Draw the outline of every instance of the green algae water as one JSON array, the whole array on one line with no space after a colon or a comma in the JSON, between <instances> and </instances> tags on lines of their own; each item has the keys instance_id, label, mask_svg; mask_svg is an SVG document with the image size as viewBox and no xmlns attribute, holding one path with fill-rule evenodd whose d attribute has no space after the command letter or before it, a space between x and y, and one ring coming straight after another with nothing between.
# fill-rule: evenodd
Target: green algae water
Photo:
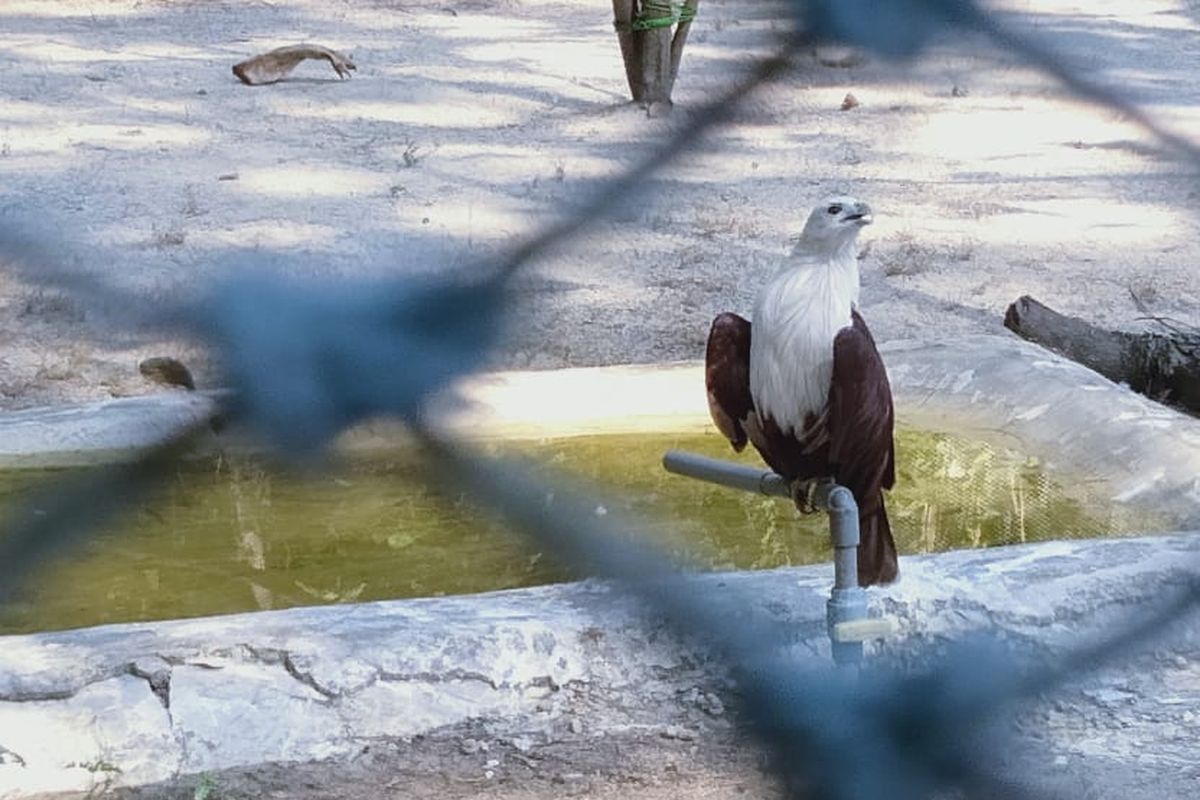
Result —
<instances>
[{"instance_id":1,"label":"green algae water","mask_svg":"<svg viewBox=\"0 0 1200 800\"><path fill-rule=\"evenodd\" d=\"M0 607L0 634L309 605L469 593L542 584L572 577L516 534L473 510L466 497L436 494L418 480L421 465L414 451L355 458L330 472L304 478L271 471L254 458L223 458L180 465L162 495L130 512L118 525L37 577L15 601ZM786 500L753 495L668 474L659 463L666 449L680 449L761 466L754 454L735 456L719 434L604 435L485 446L492 451L527 455L553 468L594 482L600 489L594 514L620 509L648 518L647 537L671 529L687 548L678 555L717 569L755 569L829 561L831 554L824 515L801 517ZM1143 515L1093 500L1084 482L1065 486L1048 479L1036 461L981 443L924 431L900 430L897 435L897 488L887 496L892 526L902 553L919 553L1059 538L1107 536L1144 530L1154 524ZM13 472L0 476L0 504L9 505L25 488L54 474Z\"/></svg>"}]
</instances>

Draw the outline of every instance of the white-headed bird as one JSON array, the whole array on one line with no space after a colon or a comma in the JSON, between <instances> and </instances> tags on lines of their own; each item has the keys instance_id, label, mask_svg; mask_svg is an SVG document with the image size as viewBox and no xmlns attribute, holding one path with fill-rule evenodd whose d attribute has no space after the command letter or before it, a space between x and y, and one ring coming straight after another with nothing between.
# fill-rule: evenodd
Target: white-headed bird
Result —
<instances>
[{"instance_id":1,"label":"white-headed bird","mask_svg":"<svg viewBox=\"0 0 1200 800\"><path fill-rule=\"evenodd\" d=\"M750 441L773 470L796 485L828 477L852 491L861 515L858 578L861 586L892 582L898 573L897 555L884 504L883 491L894 486L893 403L885 368L867 326L856 309L860 282L855 242L862 227L872 222L870 206L852 197L831 197L813 210L793 250L758 294L751 322L733 313L723 313L714 320L707 344L706 381L710 411L717 426L738 452ZM797 505L806 510L803 498L797 497Z\"/></svg>"}]
</instances>

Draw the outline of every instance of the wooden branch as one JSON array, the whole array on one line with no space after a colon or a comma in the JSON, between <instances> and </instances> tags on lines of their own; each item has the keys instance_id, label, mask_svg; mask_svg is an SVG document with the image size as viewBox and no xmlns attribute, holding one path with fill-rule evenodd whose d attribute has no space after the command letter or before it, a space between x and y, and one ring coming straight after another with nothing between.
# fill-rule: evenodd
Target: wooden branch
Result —
<instances>
[{"instance_id":1,"label":"wooden branch","mask_svg":"<svg viewBox=\"0 0 1200 800\"><path fill-rule=\"evenodd\" d=\"M1167 335L1113 331L1100 328L1082 320L1060 314L1027 295L1008 306L1003 324L1021 337L1050 349L1092 369L1113 381L1126 383L1133 389L1158 401L1178 406L1194 413L1200 413L1200 333L1181 331Z\"/></svg>"},{"instance_id":2,"label":"wooden branch","mask_svg":"<svg viewBox=\"0 0 1200 800\"><path fill-rule=\"evenodd\" d=\"M303 43L279 48L238 63L232 67L233 73L246 85L259 85L277 82L285 77L302 61L308 59L322 59L328 61L340 79L350 78L350 72L356 69L356 65L345 55L321 45Z\"/></svg>"}]
</instances>

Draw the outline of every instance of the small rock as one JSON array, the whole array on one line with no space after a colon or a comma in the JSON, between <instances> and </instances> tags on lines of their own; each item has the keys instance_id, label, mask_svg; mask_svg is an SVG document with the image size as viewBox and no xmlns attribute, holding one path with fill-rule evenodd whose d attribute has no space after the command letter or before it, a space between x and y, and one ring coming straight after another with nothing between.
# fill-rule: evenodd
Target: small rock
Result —
<instances>
[{"instance_id":1,"label":"small rock","mask_svg":"<svg viewBox=\"0 0 1200 800\"><path fill-rule=\"evenodd\" d=\"M182 246L186 240L186 234L181 231L164 231L156 234L153 239L153 246L162 247Z\"/></svg>"},{"instance_id":2,"label":"small rock","mask_svg":"<svg viewBox=\"0 0 1200 800\"><path fill-rule=\"evenodd\" d=\"M521 753L526 753L533 749L536 743L532 737L524 736L517 736L509 739L509 744L516 750Z\"/></svg>"},{"instance_id":3,"label":"small rock","mask_svg":"<svg viewBox=\"0 0 1200 800\"><path fill-rule=\"evenodd\" d=\"M480 752L482 748L482 743L473 738L466 738L460 741L459 748L463 754L470 755Z\"/></svg>"},{"instance_id":4,"label":"small rock","mask_svg":"<svg viewBox=\"0 0 1200 800\"><path fill-rule=\"evenodd\" d=\"M723 703L720 698L713 694L709 693L702 693L697 700L697 706L706 713L714 717L723 715L725 709Z\"/></svg>"},{"instance_id":5,"label":"small rock","mask_svg":"<svg viewBox=\"0 0 1200 800\"><path fill-rule=\"evenodd\" d=\"M1064 755L1060 755L1055 757L1054 762L1055 766L1062 767L1068 765L1068 758Z\"/></svg>"},{"instance_id":6,"label":"small rock","mask_svg":"<svg viewBox=\"0 0 1200 800\"><path fill-rule=\"evenodd\" d=\"M557 774L552 777L552 782L561 784L582 782L586 777L581 773L573 772L571 773L567 773Z\"/></svg>"},{"instance_id":7,"label":"small rock","mask_svg":"<svg viewBox=\"0 0 1200 800\"><path fill-rule=\"evenodd\" d=\"M860 106L859 102L853 93L847 93L844 98L840 108L843 111L847 111Z\"/></svg>"},{"instance_id":8,"label":"small rock","mask_svg":"<svg viewBox=\"0 0 1200 800\"><path fill-rule=\"evenodd\" d=\"M195 384L192 375L186 366L177 359L165 356L158 356L145 359L139 363L139 372L145 377L160 384L194 390Z\"/></svg>"},{"instance_id":9,"label":"small rock","mask_svg":"<svg viewBox=\"0 0 1200 800\"><path fill-rule=\"evenodd\" d=\"M201 88L196 91L197 96L207 96L208 93L206 89Z\"/></svg>"},{"instance_id":10,"label":"small rock","mask_svg":"<svg viewBox=\"0 0 1200 800\"><path fill-rule=\"evenodd\" d=\"M492 768L499 766L500 762L498 759L488 759L485 763L485 767Z\"/></svg>"},{"instance_id":11,"label":"small rock","mask_svg":"<svg viewBox=\"0 0 1200 800\"><path fill-rule=\"evenodd\" d=\"M970 91L966 88L956 84L952 87L951 96L956 98L967 97Z\"/></svg>"},{"instance_id":12,"label":"small rock","mask_svg":"<svg viewBox=\"0 0 1200 800\"><path fill-rule=\"evenodd\" d=\"M670 101L657 101L650 104L646 111L649 118L663 118L669 116L671 113L673 105Z\"/></svg>"},{"instance_id":13,"label":"small rock","mask_svg":"<svg viewBox=\"0 0 1200 800\"><path fill-rule=\"evenodd\" d=\"M217 181L231 181L238 180L238 173L226 173L218 176Z\"/></svg>"},{"instance_id":14,"label":"small rock","mask_svg":"<svg viewBox=\"0 0 1200 800\"><path fill-rule=\"evenodd\" d=\"M819 63L825 66L837 68L848 68L856 66L864 62L865 58L862 52L853 48L837 45L820 45L815 48L815 55Z\"/></svg>"},{"instance_id":15,"label":"small rock","mask_svg":"<svg viewBox=\"0 0 1200 800\"><path fill-rule=\"evenodd\" d=\"M491 779L495 777L495 773L492 769L488 769L484 771L484 777L487 779Z\"/></svg>"},{"instance_id":16,"label":"small rock","mask_svg":"<svg viewBox=\"0 0 1200 800\"><path fill-rule=\"evenodd\" d=\"M572 718L568 724L568 728L572 734L580 734L583 729L582 721L576 718Z\"/></svg>"},{"instance_id":17,"label":"small rock","mask_svg":"<svg viewBox=\"0 0 1200 800\"><path fill-rule=\"evenodd\" d=\"M662 738L684 741L692 741L696 738L694 732L680 726L674 725L668 725L661 733Z\"/></svg>"},{"instance_id":18,"label":"small rock","mask_svg":"<svg viewBox=\"0 0 1200 800\"><path fill-rule=\"evenodd\" d=\"M1085 689L1081 691L1082 694L1100 704L1107 706L1128 704L1137 698L1136 694L1122 689L1104 687L1096 689Z\"/></svg>"}]
</instances>

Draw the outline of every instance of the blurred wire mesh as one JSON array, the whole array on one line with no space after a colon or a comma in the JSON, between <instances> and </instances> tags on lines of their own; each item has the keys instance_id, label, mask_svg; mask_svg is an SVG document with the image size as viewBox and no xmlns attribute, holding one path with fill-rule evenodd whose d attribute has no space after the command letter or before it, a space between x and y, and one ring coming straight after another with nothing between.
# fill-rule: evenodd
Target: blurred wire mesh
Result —
<instances>
[{"instance_id":1,"label":"blurred wire mesh","mask_svg":"<svg viewBox=\"0 0 1200 800\"><path fill-rule=\"evenodd\" d=\"M1085 99L1119 111L1154 135L1176 158L1200 166L1200 149L1070 63L1071 57L972 2L949 0L795 0L795 30L779 40L777 55L761 62L741 84L692 115L691 122L642 163L601 189L575 213L497 259L448 277L355 285L289 285L252 270L239 284L216 287L205 301L159 313L150 323L199 335L216 350L233 394L222 415L252 429L289 458L311 461L340 430L370 416L391 415L406 421L423 440L436 479L506 517L578 571L617 580L670 619L681 635L700 637L727 660L739 681L738 709L759 741L776 755L773 767L794 795L816 798L927 798L950 790L972 797L1022 797L1024 790L977 755L1006 748L999 718L1014 703L1126 654L1200 603L1200 585L1196 581L1104 640L1039 670L1023 671L991 642L969 644L917 675L879 670L858 683L806 673L777 644L788 637L766 620L754 618L748 597L704 595L661 553L624 535L639 522L591 515L594 499L568 487L550 487L518 462L488 459L428 428L422 414L424 401L479 365L496 342L511 300L510 279L534 258L562 245L639 189L643 181L736 112L738 100L785 70L800 46L817 42L843 42L887 58L916 58L936 39L975 36L1020 56ZM0 595L9 596L50 560L64 556L155 488L204 425L178 435L131 463L49 485L14 514L0 543ZM10 222L0 228L2 254L24 281L64 289L118 309L124 304L119 290L82 277L63 243ZM548 489L558 498L551 508L543 502ZM267 359L276 369L258 368Z\"/></svg>"}]
</instances>

